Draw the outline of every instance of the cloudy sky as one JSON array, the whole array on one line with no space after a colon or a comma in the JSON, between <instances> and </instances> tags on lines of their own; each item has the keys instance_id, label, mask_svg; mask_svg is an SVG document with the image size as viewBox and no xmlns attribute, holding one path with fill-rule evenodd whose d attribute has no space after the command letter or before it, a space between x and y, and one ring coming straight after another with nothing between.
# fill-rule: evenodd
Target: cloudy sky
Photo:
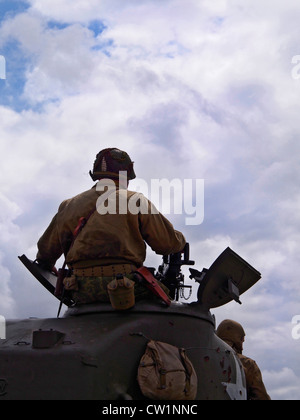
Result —
<instances>
[{"instance_id":1,"label":"cloudy sky","mask_svg":"<svg viewBox=\"0 0 300 420\"><path fill-rule=\"evenodd\" d=\"M300 341L292 338L292 318L300 313L299 249L300 239L300 128L299 124L300 70L297 57L300 53L299 0L108 0L0 0L0 52L1 78L4 62L6 79L0 79L0 156L1 168L0 191L0 314L8 318L56 316L58 302L35 281L16 258L23 253L34 260L37 241L56 212L61 201L91 187L92 182L88 174L97 152L105 147L118 147L126 150L134 161L137 176L150 185L151 179L177 179L204 180L204 221L198 225L186 224L186 215L171 214L167 215L176 228L184 233L191 246L191 255L198 269L207 268L228 245L263 274L261 281L241 297L242 306L232 303L213 311L218 324L226 316L242 323L246 331L245 353L259 364L272 399L300 399ZM148 250L147 264L157 266L162 259ZM137 188L136 180L131 187Z\"/></svg>"}]
</instances>

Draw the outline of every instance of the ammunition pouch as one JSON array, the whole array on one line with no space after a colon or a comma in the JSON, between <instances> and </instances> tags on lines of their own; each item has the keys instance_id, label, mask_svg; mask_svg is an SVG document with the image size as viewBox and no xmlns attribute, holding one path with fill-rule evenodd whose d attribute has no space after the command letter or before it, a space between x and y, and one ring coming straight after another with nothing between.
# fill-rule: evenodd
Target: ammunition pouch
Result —
<instances>
[{"instance_id":1,"label":"ammunition pouch","mask_svg":"<svg viewBox=\"0 0 300 420\"><path fill-rule=\"evenodd\" d=\"M66 276L63 281L63 283L65 290L76 291L78 291L78 283L77 279L75 275L70 275L72 276Z\"/></svg>"}]
</instances>

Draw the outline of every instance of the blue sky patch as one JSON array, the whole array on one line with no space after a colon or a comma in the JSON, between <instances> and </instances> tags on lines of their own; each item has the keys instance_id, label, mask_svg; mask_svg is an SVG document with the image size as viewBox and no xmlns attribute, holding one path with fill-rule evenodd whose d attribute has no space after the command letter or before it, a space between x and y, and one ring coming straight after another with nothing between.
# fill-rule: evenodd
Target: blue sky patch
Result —
<instances>
[{"instance_id":1,"label":"blue sky patch","mask_svg":"<svg viewBox=\"0 0 300 420\"><path fill-rule=\"evenodd\" d=\"M106 25L100 20L94 20L89 23L88 28L90 30L93 32L95 37L96 37L100 34L106 29Z\"/></svg>"},{"instance_id":2,"label":"blue sky patch","mask_svg":"<svg viewBox=\"0 0 300 420\"><path fill-rule=\"evenodd\" d=\"M17 111L20 111L28 106L22 95L26 79L25 74L30 64L29 58L24 55L19 43L15 40L11 39L0 48L0 55L4 57L5 63L5 79L0 78L0 104L6 106L10 107ZM27 1L17 0L0 0L0 23L2 23L5 19L14 17L18 14L23 12L29 8L29 4Z\"/></svg>"},{"instance_id":3,"label":"blue sky patch","mask_svg":"<svg viewBox=\"0 0 300 420\"><path fill-rule=\"evenodd\" d=\"M9 17L7 16L8 14L10 18L18 14L23 12L29 8L29 4L27 1L19 0L0 0L0 21L4 18L5 18Z\"/></svg>"},{"instance_id":4,"label":"blue sky patch","mask_svg":"<svg viewBox=\"0 0 300 420\"><path fill-rule=\"evenodd\" d=\"M6 65L6 80L0 80L0 104L12 108L17 111L28 108L28 105L22 95L26 81L26 72L30 67L31 63L29 57L26 57L18 42L16 40L12 40L7 42L1 52L1 54L5 57Z\"/></svg>"},{"instance_id":5,"label":"blue sky patch","mask_svg":"<svg viewBox=\"0 0 300 420\"><path fill-rule=\"evenodd\" d=\"M66 28L72 24L61 22L55 20L51 20L47 22L47 26L49 29L53 29L62 30Z\"/></svg>"}]
</instances>

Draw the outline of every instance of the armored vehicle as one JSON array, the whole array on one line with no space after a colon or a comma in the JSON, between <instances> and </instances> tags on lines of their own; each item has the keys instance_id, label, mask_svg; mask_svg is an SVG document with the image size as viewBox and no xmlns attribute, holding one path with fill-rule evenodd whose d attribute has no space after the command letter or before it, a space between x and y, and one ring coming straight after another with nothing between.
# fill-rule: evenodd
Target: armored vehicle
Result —
<instances>
[{"instance_id":1,"label":"armored vehicle","mask_svg":"<svg viewBox=\"0 0 300 420\"><path fill-rule=\"evenodd\" d=\"M190 276L198 285L197 300L191 303L182 303L180 297L183 291L189 290L191 286L184 284L184 277L181 271L182 265L194 265L194 261L189 260L188 244L184 252L163 257L162 265L156 270L150 270L157 283L163 283L169 288L172 301L167 304L159 296L149 300L140 300L130 309L123 311L116 311L109 303L89 304L76 306L67 295L61 301L69 307L62 316L46 319L31 319L7 321L5 339L0 340L0 400L46 400L137 400L150 399L142 391L138 378L138 372L147 344L151 341L165 343L184 350L192 366L197 379L194 400L246 400L246 387L243 369L234 350L215 335L215 320L210 310L234 300L240 303L240 295L255 284L261 278L260 273L228 247L215 261L209 269L198 270L190 268ZM54 294L57 279L54 274L44 270L24 255L19 257L22 262L49 292ZM172 386L167 379L166 386Z\"/></svg>"}]
</instances>

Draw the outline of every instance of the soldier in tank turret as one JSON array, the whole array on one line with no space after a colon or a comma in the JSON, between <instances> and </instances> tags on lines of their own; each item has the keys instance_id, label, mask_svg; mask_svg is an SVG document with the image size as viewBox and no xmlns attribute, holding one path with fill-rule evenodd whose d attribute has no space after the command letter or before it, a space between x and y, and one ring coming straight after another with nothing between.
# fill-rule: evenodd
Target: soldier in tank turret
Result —
<instances>
[{"instance_id":1,"label":"soldier in tank turret","mask_svg":"<svg viewBox=\"0 0 300 420\"><path fill-rule=\"evenodd\" d=\"M146 242L157 254L164 255L179 252L184 248L186 242L183 234L173 228L172 224L158 211L154 212L152 203L139 193L138 200L142 200L144 211L130 211L130 200L134 202L136 193L127 190L128 181L135 178L133 163L127 153L116 148L107 148L98 153L95 160L93 170L90 174L93 180L98 182L91 189L63 202L47 229L38 242L37 260L44 268L51 269L63 253L66 258L66 264L72 271L72 275L64 279L64 287L72 293L74 301L78 304L109 301L107 286L118 273L132 279L131 273L143 265L146 255ZM149 292L137 282L134 287L136 296L145 297ZM74 232L81 218L85 218L85 225L74 241ZM105 211L104 202L100 197L106 197L108 203L112 203L116 206L111 212ZM109 201L113 195L115 200ZM124 201L126 209L124 212Z\"/></svg>"}]
</instances>

